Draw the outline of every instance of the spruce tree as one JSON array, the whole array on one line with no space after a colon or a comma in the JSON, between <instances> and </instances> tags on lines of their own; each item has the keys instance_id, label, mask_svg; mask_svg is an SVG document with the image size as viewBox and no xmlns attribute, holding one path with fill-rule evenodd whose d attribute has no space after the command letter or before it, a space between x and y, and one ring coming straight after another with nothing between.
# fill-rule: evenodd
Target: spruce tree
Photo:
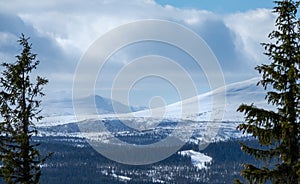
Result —
<instances>
[{"instance_id":1,"label":"spruce tree","mask_svg":"<svg viewBox=\"0 0 300 184\"><path fill-rule=\"evenodd\" d=\"M0 84L1 88L0 95L0 112L1 116L0 131L1 140L0 145L0 152L1 164L0 173L6 183L22 183L26 184L39 183L41 172L41 165L46 159L42 158L37 148L38 144L32 142L32 138L37 132L34 124L43 118L39 114L41 110L40 109L41 97L44 96L43 87L48 81L44 78L37 76L35 80L31 73L38 67L39 61L35 58L38 55L31 53L32 45L28 43L29 38L25 38L23 33L18 41L18 43L23 49L20 55L16 55L16 63L2 63L3 70L1 73Z\"/></svg>"},{"instance_id":2,"label":"spruce tree","mask_svg":"<svg viewBox=\"0 0 300 184\"><path fill-rule=\"evenodd\" d=\"M274 106L274 110L259 108L253 104L249 105L243 104L237 110L245 113L245 123L239 125L238 129L246 133L252 134L258 141L261 147L256 148L250 147L242 143L242 150L263 162L260 167L249 164L245 164L241 174L245 178L251 183L264 183L270 180L272 183L293 184L300 183L300 149L299 134L300 130L299 123L299 96L300 56L300 33L299 28L300 24L297 15L297 10L300 3L289 0L284 0L282 1L274 1L275 5L273 11L278 15L275 23L276 29L269 34L270 43L262 43L266 51L265 54L270 59L270 64L263 64L255 68L262 75L262 79L257 84L262 85L267 92L266 99L269 104Z\"/></svg>"}]
</instances>

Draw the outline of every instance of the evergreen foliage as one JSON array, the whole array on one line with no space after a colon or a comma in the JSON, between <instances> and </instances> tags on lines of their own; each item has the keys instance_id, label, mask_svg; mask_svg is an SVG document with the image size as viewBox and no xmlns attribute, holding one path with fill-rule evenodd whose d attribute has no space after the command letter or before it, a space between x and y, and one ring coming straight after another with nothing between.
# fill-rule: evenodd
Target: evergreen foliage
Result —
<instances>
[{"instance_id":1,"label":"evergreen foliage","mask_svg":"<svg viewBox=\"0 0 300 184\"><path fill-rule=\"evenodd\" d=\"M0 157L2 166L0 170L1 178L2 176L7 183L22 183L26 184L39 183L39 179L41 174L41 164L47 159L42 157L37 149L38 143L33 144L31 140L33 135L37 133L34 123L42 119L42 116L39 115L41 102L40 97L44 96L43 87L48 81L44 78L37 76L34 82L31 72L37 68L39 62L36 58L37 55L32 53L31 50L32 46L28 43L28 39L22 34L18 42L23 49L20 55L16 56L17 61L14 63L3 63L2 66L4 69L1 74L0 83L1 88L0 95L0 113L2 117L0 124L1 141L0 142Z\"/></svg>"},{"instance_id":2,"label":"evergreen foliage","mask_svg":"<svg viewBox=\"0 0 300 184\"><path fill-rule=\"evenodd\" d=\"M258 83L268 90L266 98L267 102L275 107L274 110L270 110L258 108L253 104L249 105L243 104L237 110L245 113L245 123L239 125L237 128L245 133L251 134L260 142L261 148L253 148L242 143L242 150L260 160L265 164L261 167L249 164L245 164L241 175L251 183L264 183L270 181L273 183L295 184L300 182L300 149L299 134L300 130L299 123L299 107L300 96L299 92L300 88L299 82L300 72L300 29L299 31L300 22L297 17L297 10L300 3L290 0L285 0L281 1L273 1L276 5L273 10L278 16L276 20L276 29L269 34L270 43L263 43L266 52L271 64L263 64L255 68L262 75L262 79ZM278 162L275 164L271 164L274 160Z\"/></svg>"}]
</instances>

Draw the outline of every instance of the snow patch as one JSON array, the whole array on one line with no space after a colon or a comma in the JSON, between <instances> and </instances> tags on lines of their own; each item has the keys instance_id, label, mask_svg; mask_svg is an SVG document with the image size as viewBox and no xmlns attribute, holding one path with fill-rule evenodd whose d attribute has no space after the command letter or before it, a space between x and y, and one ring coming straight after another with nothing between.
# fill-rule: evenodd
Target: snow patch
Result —
<instances>
[{"instance_id":1,"label":"snow patch","mask_svg":"<svg viewBox=\"0 0 300 184\"><path fill-rule=\"evenodd\" d=\"M119 179L121 181L129 181L132 179L130 177L119 175L117 175L114 173L111 175L115 178Z\"/></svg>"},{"instance_id":2,"label":"snow patch","mask_svg":"<svg viewBox=\"0 0 300 184\"><path fill-rule=\"evenodd\" d=\"M194 151L195 150L183 150L185 151L180 151L179 154L183 156L187 156L191 157L192 164L198 168L199 169L205 169L207 168L206 164L211 162L212 161L212 157L210 157L202 153Z\"/></svg>"},{"instance_id":3,"label":"snow patch","mask_svg":"<svg viewBox=\"0 0 300 184\"><path fill-rule=\"evenodd\" d=\"M152 182L157 183L167 183L165 181L158 179L153 178L152 181Z\"/></svg>"}]
</instances>

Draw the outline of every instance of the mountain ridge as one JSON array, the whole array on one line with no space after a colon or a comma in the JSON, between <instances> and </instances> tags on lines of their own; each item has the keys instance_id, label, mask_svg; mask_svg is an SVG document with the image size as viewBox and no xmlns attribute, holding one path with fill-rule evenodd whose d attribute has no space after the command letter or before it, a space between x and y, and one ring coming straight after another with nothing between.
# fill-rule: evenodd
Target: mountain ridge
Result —
<instances>
[{"instance_id":1,"label":"mountain ridge","mask_svg":"<svg viewBox=\"0 0 300 184\"><path fill-rule=\"evenodd\" d=\"M239 105L243 103L249 104L253 103L259 107L268 108L272 108L265 102L266 91L260 86L256 85L260 78L253 78L248 80L232 83L222 87L206 93L197 95L197 96L162 107L154 109L145 109L123 114L114 114L112 104L112 100L96 95L95 98L97 114L87 114L87 117L95 118L126 119L132 119L139 120L147 118L162 119L186 119L192 121L208 121L212 120L212 107L217 113L224 111L224 115L220 121L232 121L239 122L244 120L243 114L236 111ZM62 102L56 102L48 105L48 109L55 108L55 112L51 114L51 111L47 111L48 113L44 121L46 124L52 121L57 122L51 124L60 124L73 122L77 121L73 112L73 108L70 100L67 105ZM222 94L225 89L225 104L221 105L212 103L212 98L216 95ZM94 96L89 96L79 100L78 102L84 104L86 100L91 98ZM129 108L119 102L118 102L114 103L121 108ZM90 109L94 107L87 104L86 108L83 104L84 108ZM185 113L182 113L182 105L186 108ZM194 107L198 107L198 111L193 110ZM189 113L194 112L196 113Z\"/></svg>"}]
</instances>

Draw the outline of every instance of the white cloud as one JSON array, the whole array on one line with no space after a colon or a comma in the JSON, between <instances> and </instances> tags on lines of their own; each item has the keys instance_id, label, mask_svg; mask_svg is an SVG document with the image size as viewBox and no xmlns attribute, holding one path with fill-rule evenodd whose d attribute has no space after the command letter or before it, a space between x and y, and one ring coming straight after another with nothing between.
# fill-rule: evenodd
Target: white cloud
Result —
<instances>
[{"instance_id":1,"label":"white cloud","mask_svg":"<svg viewBox=\"0 0 300 184\"><path fill-rule=\"evenodd\" d=\"M270 10L264 9L259 9L246 12L236 13L222 16L205 10L189 9L183 9L174 7L169 5L163 6L159 5L153 0L133 0L129 1L117 0L93 0L89 1L81 0L68 0L64 1L58 0L47 1L33 0L27 1L15 0L11 0L6 2L0 0L0 13L7 13L16 15L22 19L26 24L34 28L38 36L45 37L52 41L54 40L58 46L72 61L62 61L74 66L79 60L81 55L88 49L89 45L99 37L110 30L120 25L137 20L146 19L159 19L175 21L189 27L201 36L208 32L210 37L220 34L223 40L218 40L217 47L222 47L222 42L233 42L232 55L240 55L241 57L234 56L229 58L246 58L241 61L252 66L265 61L260 43L266 41L267 34L273 29L274 17ZM72 73L68 72L67 76L64 76L64 72L49 68L49 76L53 83L69 83L65 86L72 84ZM235 67L227 67L233 70L223 71L227 77L234 78L237 76L248 78L244 71L239 73L239 69ZM0 50L3 44L8 44L9 40L14 39L13 44L17 38L13 38L13 34L0 32ZM119 55L119 58L111 58L123 64L128 63L127 58L133 58L125 55ZM234 41L227 33L223 35L224 31L231 32L236 36ZM209 24L222 24L222 26L213 26L209 27ZM228 63L219 58L220 62ZM222 49L218 49L217 52L222 52ZM61 66L67 67L65 64ZM223 26L224 24L228 27ZM230 79L225 80L230 81Z\"/></svg>"},{"instance_id":2,"label":"white cloud","mask_svg":"<svg viewBox=\"0 0 300 184\"><path fill-rule=\"evenodd\" d=\"M269 42L268 35L274 28L274 24L275 16L269 9L258 9L242 13L237 13L227 16L224 20L225 24L234 32L236 36L235 45L237 50L243 55L247 57L255 64L259 64L265 62L266 58L263 54L263 49L259 43L265 42Z\"/></svg>"},{"instance_id":3,"label":"white cloud","mask_svg":"<svg viewBox=\"0 0 300 184\"><path fill-rule=\"evenodd\" d=\"M18 39L15 35L8 32L1 32L0 30L0 47L11 46L12 46L14 42Z\"/></svg>"},{"instance_id":4,"label":"white cloud","mask_svg":"<svg viewBox=\"0 0 300 184\"><path fill-rule=\"evenodd\" d=\"M15 59L15 53L12 54L10 50L11 48L15 48L15 43L18 39L14 34L7 32L1 32L0 30L0 57L1 61L7 62L16 60Z\"/></svg>"},{"instance_id":5,"label":"white cloud","mask_svg":"<svg viewBox=\"0 0 300 184\"><path fill-rule=\"evenodd\" d=\"M75 53L84 52L93 41L106 32L122 24L136 20L145 19L165 19L183 23L196 29L202 29L207 21L219 19L223 21L229 29L233 31L238 38L235 40L236 48L241 50L242 53L247 54L249 58L254 59L257 63L262 62L261 54L261 49L258 43L266 41L267 34L272 30L274 22L274 16L269 9L259 9L242 13L237 13L229 15L224 18L208 11L192 9L180 9L169 5L163 6L156 4L154 0L136 0L128 1L112 0L98 1L94 0L90 1L79 0L75 1L71 0L63 1L58 0L48 1L44 1L32 0L26 3L17 0L13 0L9 2L0 2L0 11L5 12L12 12L20 16L22 20L31 25L37 30L39 34L48 36L53 39L67 52L71 53L75 50Z\"/></svg>"},{"instance_id":6,"label":"white cloud","mask_svg":"<svg viewBox=\"0 0 300 184\"><path fill-rule=\"evenodd\" d=\"M215 16L213 13L207 11L191 9L180 9L168 5L164 7L157 4L153 1L145 0L119 1L115 0L107 1L87 1L81 0L75 1L65 1L53 0L55 1L40 3L42 2L30 1L31 2L36 2L35 6L28 6L32 3L23 4L22 9L16 0L3 5L1 12L5 8L17 14L22 20L31 25L37 30L39 34L50 37L55 40L65 51L73 50L82 52L98 37L113 28L122 24L142 19L161 19L170 20L187 24L188 25L201 25L205 20L210 19Z\"/></svg>"}]
</instances>

